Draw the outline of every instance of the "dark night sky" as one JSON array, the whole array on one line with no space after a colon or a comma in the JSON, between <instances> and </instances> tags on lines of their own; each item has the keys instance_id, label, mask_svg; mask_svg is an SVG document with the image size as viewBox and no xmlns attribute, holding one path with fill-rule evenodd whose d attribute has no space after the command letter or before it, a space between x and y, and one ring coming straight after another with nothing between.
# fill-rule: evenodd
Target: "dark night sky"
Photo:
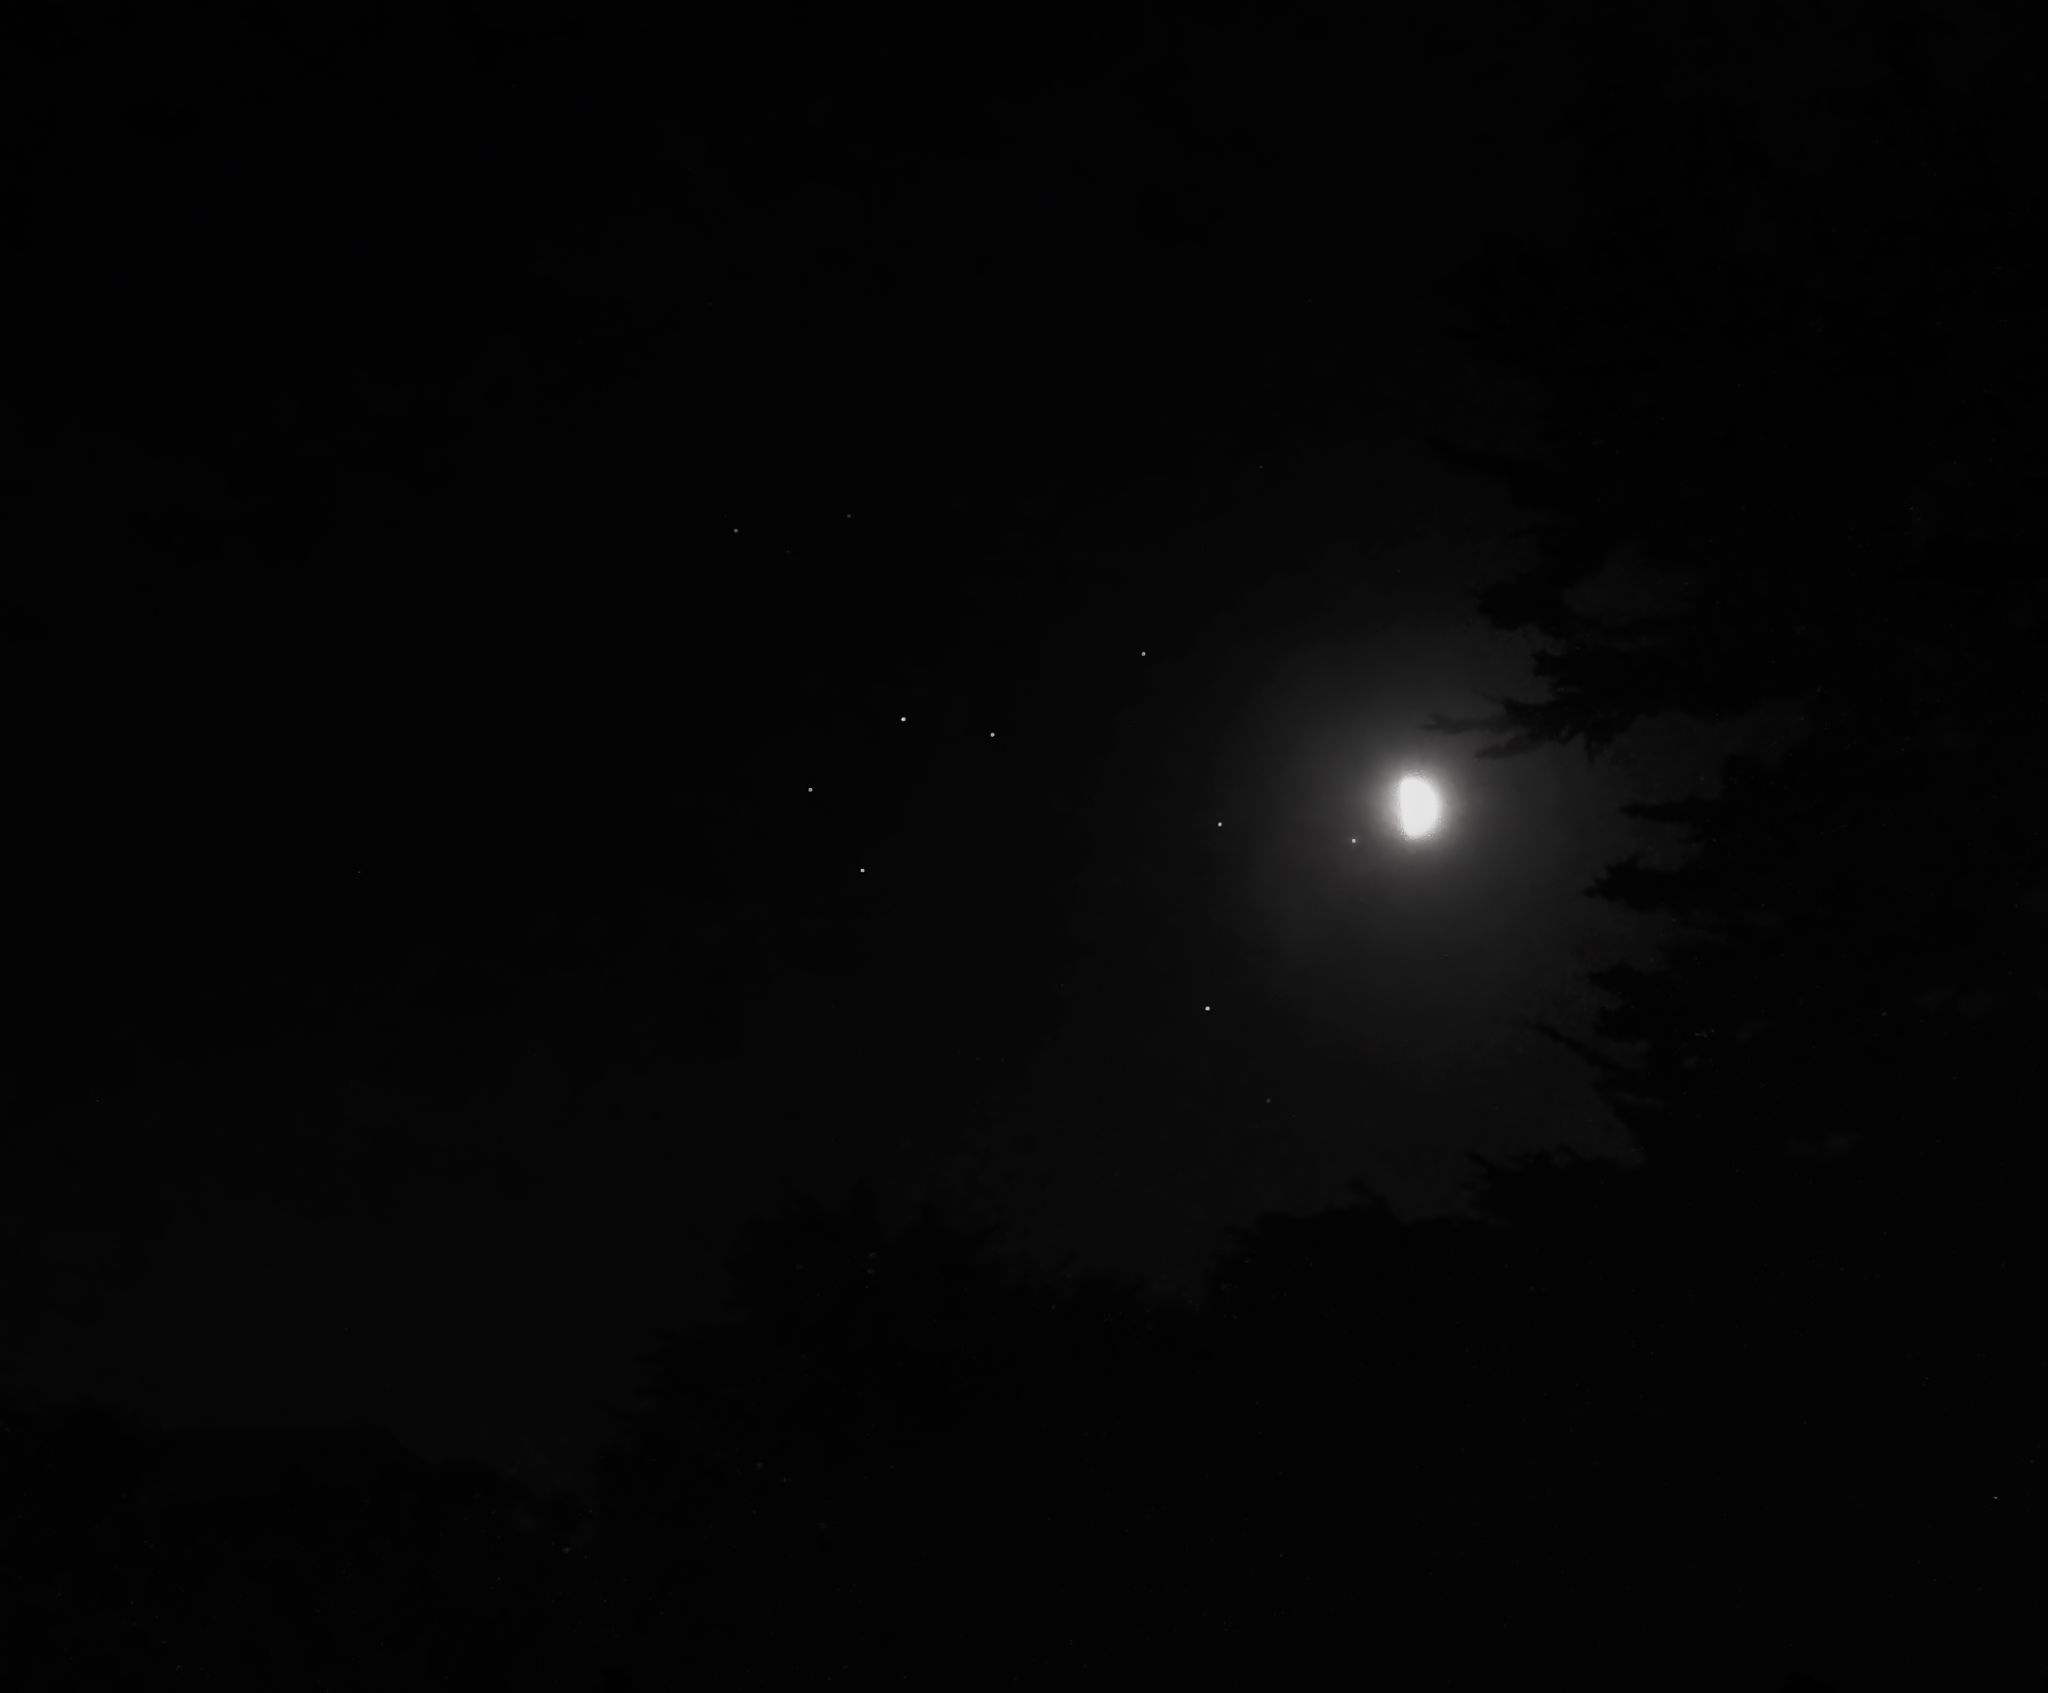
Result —
<instances>
[{"instance_id":1,"label":"dark night sky","mask_svg":"<svg viewBox=\"0 0 2048 1693\"><path fill-rule=\"evenodd\" d=\"M36 306L11 385L9 1018L4 1217L23 1379L181 1419L380 1419L431 1451L477 1452L547 1480L574 1476L655 1326L710 1309L739 1223L795 1191L868 1170L899 1205L927 1195L1005 1219L1023 1251L1188 1286L1228 1226L1330 1201L1360 1177L1412 1210L1453 1204L1466 1151L1608 1140L1579 1071L1517 1020L1581 1018L1579 971L1636 941L1579 890L1630 842L1620 802L1701 779L1717 744L1673 730L1596 768L1568 753L1489 763L1419 725L1523 682L1528 655L1479 625L1469 595L1513 558L1516 511L1424 450L1431 432L1502 445L1526 439L1522 399L1432 322L1436 280L1494 239L1575 240L1574 48L1479 5L1415 23L1185 25L931 41L685 42L418 8L403 26L125 26L28 42L4 101L36 161L28 266ZM1409 765L1442 775L1452 825L1421 848L1391 838L1379 808Z\"/></svg>"}]
</instances>

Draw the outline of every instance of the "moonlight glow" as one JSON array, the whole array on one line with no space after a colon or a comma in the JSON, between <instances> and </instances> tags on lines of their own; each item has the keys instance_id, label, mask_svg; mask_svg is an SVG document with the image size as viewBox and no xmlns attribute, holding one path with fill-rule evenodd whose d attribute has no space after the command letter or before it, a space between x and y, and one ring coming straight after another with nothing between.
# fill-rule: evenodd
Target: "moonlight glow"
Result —
<instances>
[{"instance_id":1,"label":"moonlight glow","mask_svg":"<svg viewBox=\"0 0 2048 1693\"><path fill-rule=\"evenodd\" d=\"M1436 829L1442 814L1441 798L1433 784L1421 777L1411 775L1402 778L1398 785L1396 799L1397 815L1402 832L1410 840L1428 835Z\"/></svg>"}]
</instances>

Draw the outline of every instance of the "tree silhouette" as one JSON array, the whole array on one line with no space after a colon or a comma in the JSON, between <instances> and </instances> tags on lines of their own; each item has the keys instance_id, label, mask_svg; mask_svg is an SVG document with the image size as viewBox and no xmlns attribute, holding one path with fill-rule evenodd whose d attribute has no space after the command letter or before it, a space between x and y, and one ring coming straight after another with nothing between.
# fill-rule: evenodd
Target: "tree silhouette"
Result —
<instances>
[{"instance_id":1,"label":"tree silhouette","mask_svg":"<svg viewBox=\"0 0 2048 1693\"><path fill-rule=\"evenodd\" d=\"M1960 1347L1929 1351L1958 1279L1914 1289L1887 1258L1896 1184L1815 1180L1793 1159L1776 1179L1745 1182L1661 1156L1633 1169L1551 1154L1479 1167L1475 1217L1404 1224L1368 1189L1313 1217L1260 1217L1228 1241L1194 1310L1158 1306L1114 1281L996 1270L986 1232L925 1218L889 1226L871 1192L764 1222L735 1257L733 1318L674 1334L647 1355L644 1394L605 1462L594 1555L615 1623L606 1649L653 1686L679 1676L763 1686L801 1674L828 1685L1095 1685L1172 1675L1201 1686L1311 1687L1379 1675L1403 1685L1741 1685L1739 1663L1853 1667L1840 1653L1852 1591L1901 1591L1910 1536L1941 1533L1960 1573L1927 1585L1961 1602L2025 1545L2025 1508L1984 1509L1983 1474L1957 1456L1973 1440L2007 1479L2024 1466L2027 1401L1998 1370L1963 1371ZM1942 1627L1907 1608L1889 1649L1937 1654ZM1978 1661L2018 1663L2025 1642L1989 1628Z\"/></svg>"},{"instance_id":2,"label":"tree silhouette","mask_svg":"<svg viewBox=\"0 0 2048 1693\"><path fill-rule=\"evenodd\" d=\"M919 1528L960 1561L960 1532L921 1519L972 1496L963 1479L949 1497L921 1479L958 1446L1014 1320L1005 1278L985 1257L986 1234L946 1227L928 1212L898 1231L884 1228L873 1189L859 1186L840 1206L807 1200L787 1215L755 1223L732 1260L733 1320L672 1335L646 1358L641 1409L620 1416L620 1435L601 1466L602 1549L635 1632L662 1623L682 1631L688 1661L729 1666L748 1659L840 1675L866 1650L864 1586L900 1575L904 1562L921 1556ZM798 1602L817 1623L798 1640L778 1620Z\"/></svg>"},{"instance_id":3,"label":"tree silhouette","mask_svg":"<svg viewBox=\"0 0 2048 1693\"><path fill-rule=\"evenodd\" d=\"M573 1513L568 1502L541 1497L479 1465L426 1463L386 1435L361 1430L155 1430L88 1403L25 1419L3 1454L9 1501L0 1547L11 1684L40 1690L74 1686L156 1688L184 1681L227 1688L299 1685L562 1687L590 1674L603 1640L594 1603L560 1533Z\"/></svg>"},{"instance_id":4,"label":"tree silhouette","mask_svg":"<svg viewBox=\"0 0 2048 1693\"><path fill-rule=\"evenodd\" d=\"M2048 862L2037 809L2044 702L2035 685L2040 603L2024 563L2048 543L2048 518L2023 459L2002 483L1973 451L1988 407L2005 433L2048 440L2033 388L2048 352L2019 327L2048 324L2029 213L1996 218L1969 177L1968 122L1919 85L1906 41L1876 36L1888 92L1849 123L1834 177L1833 247L1736 238L1743 229L1792 230L1804 189L1737 108L1645 78L1605 80L1597 125L1639 125L1645 142L1593 170L1611 238L1472 277L1455 314L1472 342L1537 379L1548 429L1536 459L1441 444L1451 463L1500 481L1532 507L1534 558L1479 600L1489 622L1546 640L1536 663L1544 698L1500 701L1491 718L1438 721L1446 732L1490 731L1492 756L1575 742L1598 755L1635 724L1667 712L1723 720L1775 702L1795 704L1804 740L1779 762L1735 762L1716 791L1631 807L1634 816L1673 828L1683 863L1613 865L1592 892L1682 926L1669 971L1610 970L1601 1035L1639 1055L1637 1070L1603 1078L1612 1104L1640 1141L1688 1139L1687 1124L1712 1120L1719 1148L1780 1146L1952 1115L1987 1124L2022 1080L2009 1061L2038 976L2040 932L2028 907ZM1626 549L1684 582L1683 608L1625 615L1590 611L1579 592ZM1703 186L1682 216L1657 203L1651 185L1679 175ZM1890 177L1903 149L1923 149L1932 174Z\"/></svg>"},{"instance_id":5,"label":"tree silhouette","mask_svg":"<svg viewBox=\"0 0 2048 1693\"><path fill-rule=\"evenodd\" d=\"M1592 171L1607 238L1499 264L1463 297L1464 326L1478 345L1533 377L1544 401L1544 444L1527 462L1450 447L1451 462L1504 481L1533 509L1532 556L1479 605L1495 626L1539 637L1542 696L1438 728L1490 735L1496 757L1575 742L1595 756L1659 713L1718 720L1789 706L1800 735L1782 755L1729 761L1717 785L1630 808L1673 832L1672 850L1611 865L1589 891L1666 924L1657 962L1600 970L1595 1082L1645 1158L1626 1179L1562 1184L1554 1166L1487 1171L1479 1192L1525 1252L1580 1265L1573 1303L1606 1313L1611 1357L1631 1356L1630 1438L1668 1516L1637 1527L1667 1545L1709 1526L1728 1547L1790 1536L1877 1591L1914 1535L1939 1534L1979 1581L2015 1553L1986 1483L1968 1500L1936 1480L1940 1430L1985 1400L2042 1409L2042 1347L2026 1313L2047 1269L2038 1239L2040 1081L2028 1056L2044 980L2038 893L2044 871L2039 561L2048 526L2029 461L1988 443L2044 440L2040 208L1987 203L1963 145L1977 118L1925 88L1909 41L1876 40L1880 94L1844 129L1822 238L1799 225L1797 170L1749 129L1754 110L1697 97L1652 74L1611 80L1601 121L1638 134ZM1630 561L1670 571L1678 610L1600 612L1595 577ZM1975 1660L2038 1674L2048 1655L2011 1614L1992 1622L1978 1609ZM1937 1616L1965 1585L1940 1584L1907 1651L1965 1653ZM1999 1492L2024 1489L2039 1443L2003 1457ZM1683 178L1700 189L1681 203L1654 186Z\"/></svg>"}]
</instances>

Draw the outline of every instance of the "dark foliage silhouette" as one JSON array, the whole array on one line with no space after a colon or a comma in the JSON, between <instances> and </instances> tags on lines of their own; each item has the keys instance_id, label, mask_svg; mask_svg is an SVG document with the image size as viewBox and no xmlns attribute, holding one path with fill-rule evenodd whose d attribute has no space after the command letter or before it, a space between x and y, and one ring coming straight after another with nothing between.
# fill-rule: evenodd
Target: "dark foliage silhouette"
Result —
<instances>
[{"instance_id":1,"label":"dark foliage silhouette","mask_svg":"<svg viewBox=\"0 0 2048 1693\"><path fill-rule=\"evenodd\" d=\"M1790 1537L1927 1619L1896 1634L1926 1685L2017 1684L2048 1656L2009 1579L2048 1553L2032 1477L2043 1459L2040 1331L2029 1313L2048 1276L2031 1213L2040 1188L2039 1075L2027 1054L2043 996L2040 601L2032 560L2048 532L2024 467L1985 438L2042 440L2037 341L2018 326L2048 321L2039 268L2039 205L1989 201L1967 137L2003 108L2003 85L1972 115L1933 99L1897 58L1885 113L1851 125L1830 177L1832 247L1742 240L1738 229L1790 231L1801 191L1731 109L1706 108L1653 78L1613 85L1614 117L1662 140L1603 156L1618 237L1467 296L1465 326L1494 353L1537 376L1549 421L1540 465L1450 449L1451 461L1507 480L1535 513L1533 561L1480 604L1497 626L1543 635L1543 697L1438 728L1491 734L1496 755L1576 742L1595 754L1664 711L1714 719L1788 708L1798 732L1788 752L1730 762L1716 787L1634 809L1674 833L1670 853L1615 864L1589 892L1669 925L1658 962L1602 970L1597 1085L1646 1158L1614 1200L1662 1230L1611 1256L1610 1271L1657 1289L1656 1323L1637 1329L1633 1422L1665 1488L1679 1447L1712 1482L1672 1493L1648 1532L1671 1545L1717 1513L1726 1547ZM1626 550L1680 584L1681 610L1595 615L1578 591ZM1552 1172L1496 1172L1491 1201L1525 1238L1560 1196ZM1851 1625L1826 1581L1813 1584L1808 1647L1860 1672ZM1715 186L1681 214L1656 199L1649 161ZM1896 1567L1918 1536L1939 1538L1953 1562L1915 1583ZM1949 1453L1961 1439L1986 1454L1965 1485ZM1993 1438L1994 1403L2031 1435ZM1917 171L1898 177L1896 144L1916 149Z\"/></svg>"},{"instance_id":2,"label":"dark foliage silhouette","mask_svg":"<svg viewBox=\"0 0 2048 1693\"><path fill-rule=\"evenodd\" d=\"M4 1597L10 1685L33 1689L207 1687L562 1688L589 1677L600 1637L594 1595L571 1548L572 1503L534 1495L479 1465L426 1463L381 1433L343 1430L151 1430L113 1413L81 1405L27 1420L8 1443Z\"/></svg>"}]
</instances>

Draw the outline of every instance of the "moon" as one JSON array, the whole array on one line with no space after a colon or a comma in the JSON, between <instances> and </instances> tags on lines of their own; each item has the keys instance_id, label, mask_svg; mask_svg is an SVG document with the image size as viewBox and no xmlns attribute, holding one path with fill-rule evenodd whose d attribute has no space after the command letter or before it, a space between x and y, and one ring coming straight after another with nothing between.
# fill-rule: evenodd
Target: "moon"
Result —
<instances>
[{"instance_id":1,"label":"moon","mask_svg":"<svg viewBox=\"0 0 2048 1693\"><path fill-rule=\"evenodd\" d=\"M1441 798L1435 786L1422 776L1411 775L1401 778L1396 791L1396 813L1402 833L1409 839L1419 839L1432 833L1440 822L1443 808Z\"/></svg>"}]
</instances>

